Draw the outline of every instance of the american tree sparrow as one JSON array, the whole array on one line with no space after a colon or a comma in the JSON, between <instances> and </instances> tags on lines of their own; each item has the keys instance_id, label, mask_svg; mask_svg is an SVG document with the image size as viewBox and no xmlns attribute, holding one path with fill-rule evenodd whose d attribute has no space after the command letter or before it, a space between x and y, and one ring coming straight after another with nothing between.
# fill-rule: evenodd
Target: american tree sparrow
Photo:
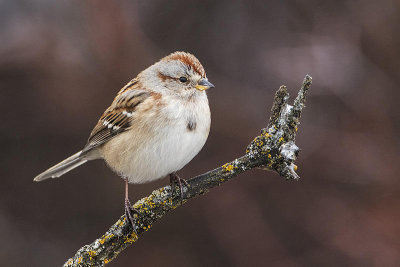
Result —
<instances>
[{"instance_id":1,"label":"american tree sparrow","mask_svg":"<svg viewBox=\"0 0 400 267\"><path fill-rule=\"evenodd\" d=\"M191 54L183 52L174 52L143 71L120 90L109 108L105 111L92 131L85 147L80 151L35 177L33 181L40 181L50 178L56 178L91 160L98 159L104 159L109 167L125 179L125 215L133 226L132 208L128 198L128 183L146 183L170 175L172 185L178 182L182 198L182 184L187 182L179 177L174 173L182 168L197 155L205 143L210 129L210 111L207 96L205 90L215 86L207 80L205 70L197 58Z\"/></svg>"}]
</instances>

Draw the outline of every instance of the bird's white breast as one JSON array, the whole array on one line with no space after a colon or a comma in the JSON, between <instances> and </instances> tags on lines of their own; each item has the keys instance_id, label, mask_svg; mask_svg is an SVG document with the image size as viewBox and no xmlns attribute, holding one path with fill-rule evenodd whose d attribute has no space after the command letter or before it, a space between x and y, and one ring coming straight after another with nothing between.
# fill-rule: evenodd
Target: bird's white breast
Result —
<instances>
[{"instance_id":1,"label":"bird's white breast","mask_svg":"<svg viewBox=\"0 0 400 267\"><path fill-rule=\"evenodd\" d=\"M133 120L131 128L127 131L118 135L104 145L102 149L103 156L109 166L124 177L128 177L129 183L145 183L165 176L182 168L197 155L205 143L209 133L210 125L210 112L206 95L204 91L202 94L191 100L183 100L179 98L170 97L163 97L163 104L156 107L150 102L147 110L145 105L137 111L137 117Z\"/></svg>"}]
</instances>

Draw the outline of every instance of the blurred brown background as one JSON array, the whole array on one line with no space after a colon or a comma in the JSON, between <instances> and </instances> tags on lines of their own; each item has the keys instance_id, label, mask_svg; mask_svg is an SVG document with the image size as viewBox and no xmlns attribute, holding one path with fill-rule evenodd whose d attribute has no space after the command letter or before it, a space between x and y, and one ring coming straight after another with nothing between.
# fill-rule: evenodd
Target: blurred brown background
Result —
<instances>
[{"instance_id":1,"label":"blurred brown background","mask_svg":"<svg viewBox=\"0 0 400 267\"><path fill-rule=\"evenodd\" d=\"M248 172L169 214L160 221L133 246L124 251L110 266L391 266L400 266L400 232L399 127L400 115L398 110L400 73L400 4L399 0L331 1L302 0L292 1L142 1L14 0L0 2L0 110L4 117L1 121L0 256L2 266L59 266L79 248L103 234L123 212L123 181L108 169L102 161L91 162L56 180L34 183L32 179L35 175L82 148L93 126L120 88L140 71L162 57L176 50L188 51L196 55L206 68L209 79L217 86L208 92L212 113L212 127L208 142L198 156L179 173L183 177L190 177L216 167L242 154L246 146L266 123L275 90L282 84L287 84L293 96L308 72L314 79L296 143L302 148L298 162L301 181L285 181L275 173L256 170ZM131 186L131 199L136 200L149 194L152 190L168 183L168 178L151 184Z\"/></svg>"}]
</instances>

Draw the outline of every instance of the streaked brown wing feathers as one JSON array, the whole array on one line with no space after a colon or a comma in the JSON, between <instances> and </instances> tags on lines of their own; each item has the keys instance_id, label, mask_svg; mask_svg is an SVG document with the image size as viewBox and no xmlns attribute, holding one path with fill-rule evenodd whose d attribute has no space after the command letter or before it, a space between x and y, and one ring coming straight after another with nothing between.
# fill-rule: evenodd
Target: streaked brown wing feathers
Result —
<instances>
[{"instance_id":1,"label":"streaked brown wing feathers","mask_svg":"<svg viewBox=\"0 0 400 267\"><path fill-rule=\"evenodd\" d=\"M91 133L83 152L87 152L105 143L115 136L127 130L131 126L132 118L136 108L150 96L149 92L142 90L124 90L125 86L117 96L112 104L104 113Z\"/></svg>"}]
</instances>

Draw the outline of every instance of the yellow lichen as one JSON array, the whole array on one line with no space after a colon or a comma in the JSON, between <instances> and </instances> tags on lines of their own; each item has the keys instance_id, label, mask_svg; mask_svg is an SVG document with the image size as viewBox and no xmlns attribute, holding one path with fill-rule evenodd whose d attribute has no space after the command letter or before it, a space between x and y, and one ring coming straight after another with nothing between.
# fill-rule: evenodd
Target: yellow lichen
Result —
<instances>
[{"instance_id":1,"label":"yellow lichen","mask_svg":"<svg viewBox=\"0 0 400 267\"><path fill-rule=\"evenodd\" d=\"M268 154L268 158L272 158L271 154Z\"/></svg>"},{"instance_id":2,"label":"yellow lichen","mask_svg":"<svg viewBox=\"0 0 400 267\"><path fill-rule=\"evenodd\" d=\"M103 238L98 241L102 244L104 244L106 240L111 238L114 237L114 234L109 234L111 235L106 235L102 237Z\"/></svg>"},{"instance_id":3,"label":"yellow lichen","mask_svg":"<svg viewBox=\"0 0 400 267\"><path fill-rule=\"evenodd\" d=\"M231 164L225 164L221 167L224 168L225 171L230 171L234 169L234 166Z\"/></svg>"},{"instance_id":4,"label":"yellow lichen","mask_svg":"<svg viewBox=\"0 0 400 267\"><path fill-rule=\"evenodd\" d=\"M263 135L267 138L268 138L272 136L272 135L267 132Z\"/></svg>"},{"instance_id":5,"label":"yellow lichen","mask_svg":"<svg viewBox=\"0 0 400 267\"><path fill-rule=\"evenodd\" d=\"M89 256L94 257L92 256L96 256L96 252L92 250L90 251L88 251Z\"/></svg>"},{"instance_id":6,"label":"yellow lichen","mask_svg":"<svg viewBox=\"0 0 400 267\"><path fill-rule=\"evenodd\" d=\"M278 141L281 142L285 139L282 137L281 138L280 137Z\"/></svg>"},{"instance_id":7,"label":"yellow lichen","mask_svg":"<svg viewBox=\"0 0 400 267\"><path fill-rule=\"evenodd\" d=\"M83 260L82 257L79 257L77 262L79 265L82 261Z\"/></svg>"},{"instance_id":8,"label":"yellow lichen","mask_svg":"<svg viewBox=\"0 0 400 267\"><path fill-rule=\"evenodd\" d=\"M294 171L297 171L298 167L297 165L294 165Z\"/></svg>"},{"instance_id":9,"label":"yellow lichen","mask_svg":"<svg viewBox=\"0 0 400 267\"><path fill-rule=\"evenodd\" d=\"M104 261L104 265L105 264L109 263L111 261L108 259L104 259L103 263Z\"/></svg>"},{"instance_id":10,"label":"yellow lichen","mask_svg":"<svg viewBox=\"0 0 400 267\"><path fill-rule=\"evenodd\" d=\"M260 137L256 137L254 141L257 147L258 146L259 147L263 145L264 143L261 139Z\"/></svg>"},{"instance_id":11,"label":"yellow lichen","mask_svg":"<svg viewBox=\"0 0 400 267\"><path fill-rule=\"evenodd\" d=\"M123 242L126 243L133 243L137 241L138 239L138 237L135 232L131 232L133 233Z\"/></svg>"}]
</instances>

